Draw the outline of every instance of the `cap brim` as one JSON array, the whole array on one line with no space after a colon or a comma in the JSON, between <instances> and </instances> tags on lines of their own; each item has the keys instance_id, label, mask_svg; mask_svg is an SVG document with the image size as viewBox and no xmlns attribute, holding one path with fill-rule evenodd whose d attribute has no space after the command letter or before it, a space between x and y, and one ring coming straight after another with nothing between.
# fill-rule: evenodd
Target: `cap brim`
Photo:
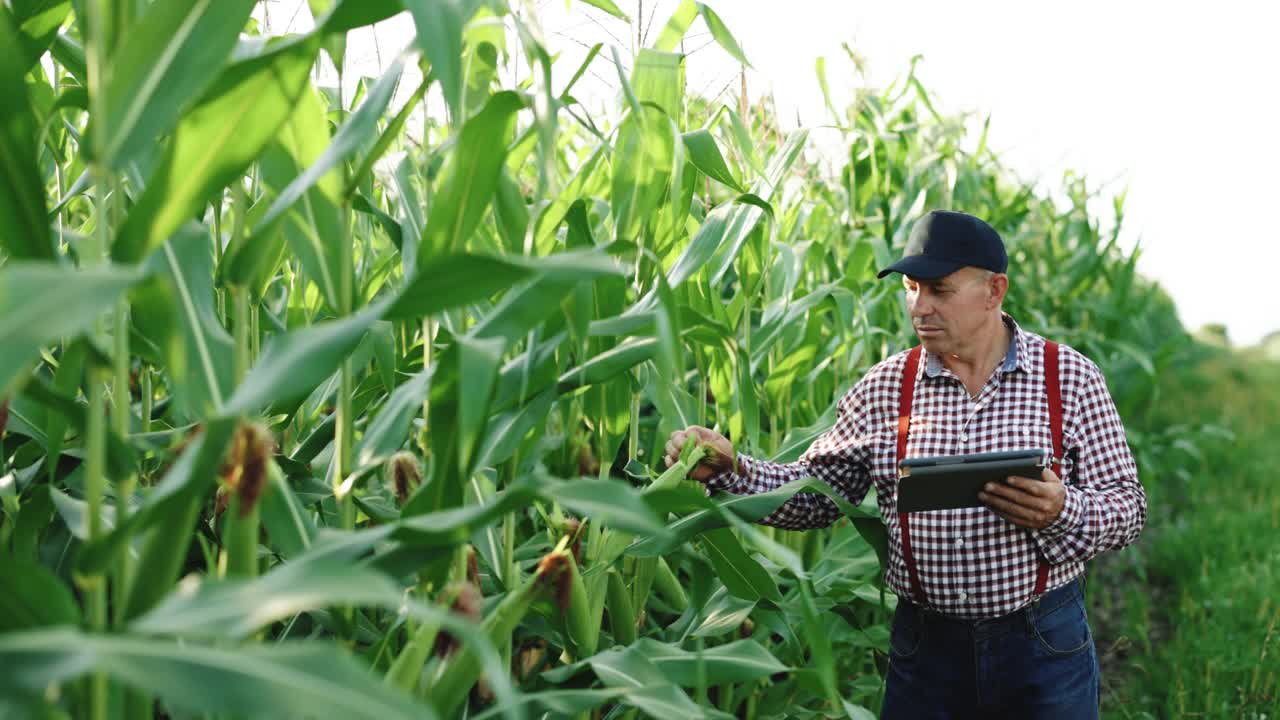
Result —
<instances>
[{"instance_id":1,"label":"cap brim","mask_svg":"<svg viewBox=\"0 0 1280 720\"><path fill-rule=\"evenodd\" d=\"M912 255L901 259L878 273L877 278L883 278L890 274L895 272L921 279L936 279L944 277L962 268L963 264L951 261L932 258L922 255Z\"/></svg>"}]
</instances>

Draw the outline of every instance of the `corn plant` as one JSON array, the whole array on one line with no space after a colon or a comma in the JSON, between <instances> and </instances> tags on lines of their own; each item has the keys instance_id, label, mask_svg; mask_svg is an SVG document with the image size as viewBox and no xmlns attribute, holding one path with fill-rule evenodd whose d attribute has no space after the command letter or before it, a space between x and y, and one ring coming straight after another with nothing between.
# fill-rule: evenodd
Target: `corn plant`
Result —
<instances>
[{"instance_id":1,"label":"corn plant","mask_svg":"<svg viewBox=\"0 0 1280 720\"><path fill-rule=\"evenodd\" d=\"M878 705L892 602L878 576L885 545L872 497L827 531L794 534L753 524L797 492L832 492L812 479L752 498L710 497L683 476L702 452L691 446L672 472L656 466L668 432L694 423L719 427L746 453L792 460L833 420L836 399L869 366L911 342L898 288L873 277L899 250L911 220L927 207L957 206L986 217L1009 238L1015 271L1012 311L1033 328L1081 347L1127 381L1117 399L1136 418L1154 401L1138 380L1174 360L1183 335L1171 308L1087 213L1085 185L1077 183L1066 211L1009 176L983 142L967 153L960 119L939 116L915 74L831 117L848 150L833 172L806 158L807 131L782 133L767 103L722 105L686 94L680 40L699 17L725 54L746 63L741 47L710 6L684 1L651 43L634 54L596 45L578 68L553 61L534 13L496 0L345 0L312 2L315 30L292 36L257 36L253 2L10 1L0 7L0 180L0 330L4 441L0 485L0 707L23 714L102 718L195 715L394 717L764 717L869 716ZM322 53L342 75L346 33L406 10L417 39L351 97L314 79ZM587 69L615 76L622 90L614 113L595 117L572 94ZM627 24L628 17L609 0L589 1Z\"/></svg>"}]
</instances>

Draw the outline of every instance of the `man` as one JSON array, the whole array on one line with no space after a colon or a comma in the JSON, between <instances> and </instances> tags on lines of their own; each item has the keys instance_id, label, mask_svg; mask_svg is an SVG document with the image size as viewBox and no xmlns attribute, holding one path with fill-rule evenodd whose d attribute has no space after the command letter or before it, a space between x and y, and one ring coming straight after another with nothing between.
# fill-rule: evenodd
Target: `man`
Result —
<instances>
[{"instance_id":1,"label":"man","mask_svg":"<svg viewBox=\"0 0 1280 720\"><path fill-rule=\"evenodd\" d=\"M885 580L897 596L882 718L1097 718L1100 681L1096 653L1085 614L1081 583L1085 562L1098 553L1132 544L1145 523L1146 500L1119 416L1098 367L1074 349L1057 345L1019 327L1001 307L1009 285L1006 250L997 232L981 219L959 212L933 211L914 224L903 258L878 274L901 273L908 307L921 348L899 353L873 367L839 402L837 422L794 463L775 463L739 454L721 434L697 426L673 433L664 450L670 466L690 432L711 449L692 475L710 489L745 494L764 492L805 476L820 478L856 505L873 484L891 544ZM899 460L910 457L963 454L1028 448L1054 451L1054 466L1037 478L1014 477L986 485L981 507L899 514L895 508ZM830 498L802 492L759 522L787 529L824 527L840 516Z\"/></svg>"}]
</instances>

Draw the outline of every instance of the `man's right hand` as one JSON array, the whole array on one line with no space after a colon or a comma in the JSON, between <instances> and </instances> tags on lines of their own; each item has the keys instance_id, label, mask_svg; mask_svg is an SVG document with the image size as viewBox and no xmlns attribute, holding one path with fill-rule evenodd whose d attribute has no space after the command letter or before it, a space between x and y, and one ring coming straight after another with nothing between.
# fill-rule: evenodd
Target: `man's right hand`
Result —
<instances>
[{"instance_id":1,"label":"man's right hand","mask_svg":"<svg viewBox=\"0 0 1280 720\"><path fill-rule=\"evenodd\" d=\"M715 475L735 467L736 455L733 447L729 440L716 431L700 426L691 426L685 429L672 432L665 446L664 464L669 467L679 460L681 452L689 436L695 437L698 443L704 447L706 454L696 467L688 475L699 482L705 482Z\"/></svg>"}]
</instances>

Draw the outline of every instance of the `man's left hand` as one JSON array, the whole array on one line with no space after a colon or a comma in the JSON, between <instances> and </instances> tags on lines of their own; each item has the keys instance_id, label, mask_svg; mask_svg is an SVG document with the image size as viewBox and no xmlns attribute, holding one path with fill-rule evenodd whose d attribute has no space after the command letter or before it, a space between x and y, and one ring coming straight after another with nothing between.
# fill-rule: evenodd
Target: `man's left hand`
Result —
<instances>
[{"instance_id":1,"label":"man's left hand","mask_svg":"<svg viewBox=\"0 0 1280 720\"><path fill-rule=\"evenodd\" d=\"M1050 468L1044 468L1040 480L1015 476L1008 477L1007 483L988 483L978 497L998 515L1017 525L1034 529L1043 529L1053 523L1061 513L1065 503L1066 489L1060 478Z\"/></svg>"}]
</instances>

